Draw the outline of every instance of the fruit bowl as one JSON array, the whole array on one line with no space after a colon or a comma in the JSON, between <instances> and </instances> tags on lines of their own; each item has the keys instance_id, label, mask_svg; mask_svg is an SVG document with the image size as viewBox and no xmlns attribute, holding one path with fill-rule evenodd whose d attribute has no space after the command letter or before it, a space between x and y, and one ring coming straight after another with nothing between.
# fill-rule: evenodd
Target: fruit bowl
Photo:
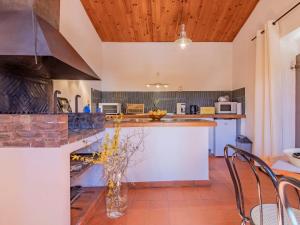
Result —
<instances>
[{"instance_id":1,"label":"fruit bowl","mask_svg":"<svg viewBox=\"0 0 300 225\"><path fill-rule=\"evenodd\" d=\"M288 149L284 150L284 152L287 156L290 163L298 167L300 167L300 159L293 156L293 152L294 153L300 152L300 149L298 148L291 148L293 149Z\"/></svg>"},{"instance_id":2,"label":"fruit bowl","mask_svg":"<svg viewBox=\"0 0 300 225\"><path fill-rule=\"evenodd\" d=\"M162 119L160 118L162 118L168 113L164 110L157 110L155 111L150 111L148 114L150 118L154 121L158 121Z\"/></svg>"}]
</instances>

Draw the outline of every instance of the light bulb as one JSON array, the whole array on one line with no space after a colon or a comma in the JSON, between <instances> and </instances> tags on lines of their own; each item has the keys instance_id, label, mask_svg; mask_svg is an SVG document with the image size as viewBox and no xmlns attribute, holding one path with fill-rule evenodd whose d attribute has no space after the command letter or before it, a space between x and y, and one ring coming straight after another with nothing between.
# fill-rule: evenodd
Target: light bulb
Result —
<instances>
[{"instance_id":1,"label":"light bulb","mask_svg":"<svg viewBox=\"0 0 300 225\"><path fill-rule=\"evenodd\" d=\"M186 48L186 44L185 43L181 43L180 46L181 49L185 49Z\"/></svg>"},{"instance_id":2,"label":"light bulb","mask_svg":"<svg viewBox=\"0 0 300 225\"><path fill-rule=\"evenodd\" d=\"M192 40L188 38L185 30L185 26L183 23L181 26L181 30L179 36L179 38L174 42L178 43L181 49L185 49L187 46L188 45L192 42Z\"/></svg>"},{"instance_id":3,"label":"light bulb","mask_svg":"<svg viewBox=\"0 0 300 225\"><path fill-rule=\"evenodd\" d=\"M165 83L164 88L168 88L168 85L166 84Z\"/></svg>"},{"instance_id":4,"label":"light bulb","mask_svg":"<svg viewBox=\"0 0 300 225\"><path fill-rule=\"evenodd\" d=\"M160 85L158 84L157 83L156 88L160 88Z\"/></svg>"},{"instance_id":5,"label":"light bulb","mask_svg":"<svg viewBox=\"0 0 300 225\"><path fill-rule=\"evenodd\" d=\"M150 84L147 84L146 87L149 88L150 88Z\"/></svg>"}]
</instances>

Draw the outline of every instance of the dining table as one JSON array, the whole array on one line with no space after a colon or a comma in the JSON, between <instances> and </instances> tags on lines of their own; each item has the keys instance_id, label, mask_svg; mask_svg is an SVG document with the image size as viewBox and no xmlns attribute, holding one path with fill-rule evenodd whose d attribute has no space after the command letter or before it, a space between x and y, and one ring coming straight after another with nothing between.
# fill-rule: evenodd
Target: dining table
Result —
<instances>
[{"instance_id":1,"label":"dining table","mask_svg":"<svg viewBox=\"0 0 300 225\"><path fill-rule=\"evenodd\" d=\"M282 161L288 162L288 158L285 156L280 156L278 157L263 157L262 159L273 171L277 176L285 176L294 178L298 180L300 180L300 173L293 172L285 170L281 170L272 168L273 164L279 160L283 160Z\"/></svg>"}]
</instances>

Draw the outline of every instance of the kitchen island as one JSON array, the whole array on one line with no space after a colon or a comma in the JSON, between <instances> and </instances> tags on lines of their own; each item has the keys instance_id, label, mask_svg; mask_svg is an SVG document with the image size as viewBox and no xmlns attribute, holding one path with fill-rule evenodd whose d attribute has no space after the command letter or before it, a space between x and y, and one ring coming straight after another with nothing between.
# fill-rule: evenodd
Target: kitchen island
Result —
<instances>
[{"instance_id":1,"label":"kitchen island","mask_svg":"<svg viewBox=\"0 0 300 225\"><path fill-rule=\"evenodd\" d=\"M143 151L137 152L134 156L132 163L129 167L127 175L128 182L133 182L137 187L142 186L149 186L153 187L166 186L184 186L205 185L209 184L209 167L208 163L209 133L209 128L216 126L215 121L183 119L173 119L167 118L160 121L153 121L143 118L137 119L132 119L126 118L120 123L121 129L121 138L136 133L144 132L144 147ZM112 134L114 125L113 122L106 122L106 132Z\"/></svg>"}]
</instances>

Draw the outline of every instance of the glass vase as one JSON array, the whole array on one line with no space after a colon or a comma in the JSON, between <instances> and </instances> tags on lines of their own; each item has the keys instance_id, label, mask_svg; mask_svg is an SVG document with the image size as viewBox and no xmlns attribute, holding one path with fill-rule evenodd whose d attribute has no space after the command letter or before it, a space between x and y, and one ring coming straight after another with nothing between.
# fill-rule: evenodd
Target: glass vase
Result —
<instances>
[{"instance_id":1,"label":"glass vase","mask_svg":"<svg viewBox=\"0 0 300 225\"><path fill-rule=\"evenodd\" d=\"M123 181L118 181L114 183L113 187L107 187L106 198L106 213L108 217L113 219L118 218L124 215L128 206L128 189L127 182Z\"/></svg>"}]
</instances>

